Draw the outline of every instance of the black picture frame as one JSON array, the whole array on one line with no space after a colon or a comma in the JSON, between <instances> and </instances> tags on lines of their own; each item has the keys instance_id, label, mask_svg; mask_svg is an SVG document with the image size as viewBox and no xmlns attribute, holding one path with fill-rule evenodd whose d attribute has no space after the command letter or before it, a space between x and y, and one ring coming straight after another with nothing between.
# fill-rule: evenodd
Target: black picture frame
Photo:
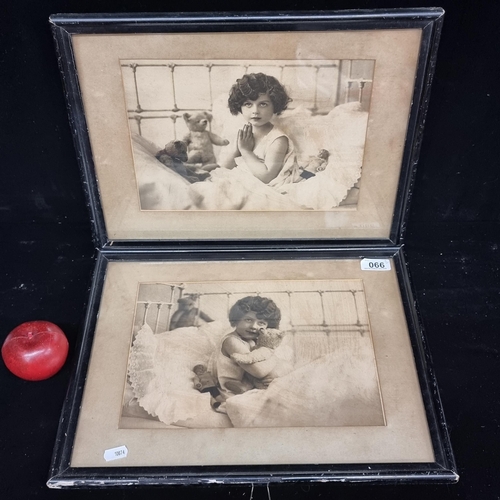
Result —
<instances>
[{"instance_id":1,"label":"black picture frame","mask_svg":"<svg viewBox=\"0 0 500 500\"><path fill-rule=\"evenodd\" d=\"M69 15L53 15L51 19L70 116L75 143L81 167L93 227L94 239L97 247L120 244L127 248L145 245L168 245L174 248L195 248L200 240L207 245L224 243L230 248L235 240L258 242L272 241L281 246L283 240L297 240L298 244L307 246L306 241L364 244L400 245L403 240L408 201L411 195L412 181L418 157L443 18L443 9L435 8L310 13L304 12L273 14L268 13L174 14ZM298 212L292 211L290 221L286 222L279 211L274 226L258 231L236 233L231 219L221 221L225 211L216 210L214 219L200 219L201 228L192 229L193 220L181 219L175 229L169 225L185 211L169 212L149 231L141 231L148 221L148 211L137 209L142 215L133 226L133 231L114 231L111 225L112 214L103 205L116 189L112 182L107 193L104 179L99 179L99 160L96 165L96 152L92 150L91 134L96 125L89 122L89 109L85 110L82 80L83 67L78 68L74 42L75 37L112 35L205 34L222 35L226 33L283 33L298 32L347 33L376 32L380 30L417 30L422 34L417 45L418 57L415 62L415 74L408 79L412 91L407 97L408 110L402 110L402 130L398 137L384 136L383 140L401 142L400 155L394 164L394 185L375 200L377 204L383 204L386 197L391 200L386 209L387 228L383 231L371 231L380 223L362 219L350 224L356 231L334 231L322 222L314 232L309 228L318 222L307 218L302 223L297 216ZM108 146L119 132L113 128L113 135L107 139ZM372 208L360 215L364 217L375 212ZM134 190L127 194L132 202L136 195ZM91 102L95 98L88 92L87 100ZM363 169L367 169L367 158L363 159ZM282 233L276 229L289 224ZM225 225L231 225L233 230L223 230ZM208 215L197 211L197 218ZM96 122L102 121L99 109ZM246 224L246 220L240 217L241 225ZM258 219L251 224L258 224L263 222ZM117 218L121 219L124 214L118 213ZM395 111L401 107L395 104ZM122 133L128 136L128 129ZM376 189L384 189L383 184Z\"/></svg>"},{"instance_id":2,"label":"black picture frame","mask_svg":"<svg viewBox=\"0 0 500 500\"><path fill-rule=\"evenodd\" d=\"M48 484L53 488L177 484L208 484L215 481L229 484L301 481L404 482L456 482L458 478L445 419L412 291L402 246L413 178L418 158L443 16L442 9L403 9L395 10L273 14L267 13L225 14L56 15L51 17L77 151L80 161L98 255L85 323L78 348L78 357L61 418ZM92 351L94 336L109 263L168 262L254 261L307 260L318 262L325 260L360 260L365 258L388 259L393 263L399 285L400 299L403 306L435 460L428 462L326 464L250 465L217 465L106 467L72 467L71 459ZM102 34L125 34L249 32L326 31L406 30L421 30L418 61L389 234L385 237L287 237L276 239L271 237L230 239L219 237L183 239L161 238L110 238L105 216L74 52L73 39L75 35Z\"/></svg>"}]
</instances>

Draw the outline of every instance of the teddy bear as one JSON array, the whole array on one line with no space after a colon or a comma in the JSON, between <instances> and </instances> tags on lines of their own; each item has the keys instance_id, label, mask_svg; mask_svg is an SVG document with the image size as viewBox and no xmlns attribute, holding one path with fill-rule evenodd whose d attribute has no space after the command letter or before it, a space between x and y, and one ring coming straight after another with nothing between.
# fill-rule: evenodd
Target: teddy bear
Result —
<instances>
[{"instance_id":1,"label":"teddy bear","mask_svg":"<svg viewBox=\"0 0 500 500\"><path fill-rule=\"evenodd\" d=\"M230 358L240 365L250 365L256 363L261 363L271 359L276 348L280 345L285 333L279 330L270 328L261 330L257 339L254 349L248 353L233 353ZM242 381L232 380L226 382L225 387L235 394L242 394L252 388L261 389L266 389L270 382L256 378L248 373L245 373ZM280 370L280 376L289 372L292 368L288 367L286 363L282 363L282 367Z\"/></svg>"},{"instance_id":2,"label":"teddy bear","mask_svg":"<svg viewBox=\"0 0 500 500\"><path fill-rule=\"evenodd\" d=\"M214 320L196 307L196 302L199 295L193 294L188 294L178 299L178 309L172 316L170 323L170 330L185 327L196 326L197 319L199 318L206 322L211 322Z\"/></svg>"},{"instance_id":3,"label":"teddy bear","mask_svg":"<svg viewBox=\"0 0 500 500\"><path fill-rule=\"evenodd\" d=\"M187 145L188 158L186 163L193 164L200 164L202 169L208 172L218 167L214 152L213 145L224 146L228 145L229 141L211 132L207 128L212 119L212 115L207 111L203 111L192 114L185 112L183 116L189 132L183 140Z\"/></svg>"},{"instance_id":4,"label":"teddy bear","mask_svg":"<svg viewBox=\"0 0 500 500\"><path fill-rule=\"evenodd\" d=\"M232 360L239 364L252 364L267 360L274 354L274 350L279 346L285 334L281 331L276 329L269 328L267 329L262 329L259 334L254 349L248 353L243 354L239 353L234 353L230 356Z\"/></svg>"},{"instance_id":5,"label":"teddy bear","mask_svg":"<svg viewBox=\"0 0 500 500\"><path fill-rule=\"evenodd\" d=\"M161 163L186 179L192 183L203 181L211 175L207 172L201 171L194 166L186 165L185 163L188 159L188 149L186 143L177 140L175 141L171 141L165 145L165 148L157 152L155 156Z\"/></svg>"},{"instance_id":6,"label":"teddy bear","mask_svg":"<svg viewBox=\"0 0 500 500\"><path fill-rule=\"evenodd\" d=\"M317 155L310 158L308 164L304 167L300 167L301 172L297 182L301 182L305 180L315 176L317 171L318 172L325 170L328 160L330 154L328 150L322 148Z\"/></svg>"}]
</instances>

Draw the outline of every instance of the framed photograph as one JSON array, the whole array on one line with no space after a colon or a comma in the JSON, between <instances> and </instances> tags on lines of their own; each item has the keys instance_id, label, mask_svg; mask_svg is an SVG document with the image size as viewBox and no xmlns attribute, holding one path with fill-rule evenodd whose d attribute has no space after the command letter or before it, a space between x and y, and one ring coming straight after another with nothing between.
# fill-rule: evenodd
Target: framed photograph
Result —
<instances>
[{"instance_id":1,"label":"framed photograph","mask_svg":"<svg viewBox=\"0 0 500 500\"><path fill-rule=\"evenodd\" d=\"M315 480L346 480L452 481L457 479L446 433L425 360L425 354L411 311L413 302L399 290L405 273L401 255L385 255L385 271L364 270L360 260L345 252L340 258L245 261L122 261L100 257L79 367L65 412L49 486L203 483L219 478L221 482L264 482L300 479Z\"/></svg>"},{"instance_id":2,"label":"framed photograph","mask_svg":"<svg viewBox=\"0 0 500 500\"><path fill-rule=\"evenodd\" d=\"M121 241L172 240L334 239L397 242L419 144L423 119L442 13L440 9L415 10L391 12L385 17L363 12L314 14L264 15L143 15L137 23L134 16L98 19L94 16L53 16L52 20L81 163L86 176L99 244Z\"/></svg>"},{"instance_id":3,"label":"framed photograph","mask_svg":"<svg viewBox=\"0 0 500 500\"><path fill-rule=\"evenodd\" d=\"M443 13L441 9L280 14L58 15L51 18L99 256L73 379L63 410L48 485L54 488L167 484L264 483L279 481L343 481L452 482L458 480L446 425L412 295L402 249L405 216L420 144Z\"/></svg>"}]
</instances>

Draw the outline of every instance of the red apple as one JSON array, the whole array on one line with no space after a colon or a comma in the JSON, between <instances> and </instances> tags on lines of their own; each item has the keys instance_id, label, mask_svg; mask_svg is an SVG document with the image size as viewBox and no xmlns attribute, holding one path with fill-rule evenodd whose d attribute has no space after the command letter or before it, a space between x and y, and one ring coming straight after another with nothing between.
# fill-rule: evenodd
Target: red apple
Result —
<instances>
[{"instance_id":1,"label":"red apple","mask_svg":"<svg viewBox=\"0 0 500 500\"><path fill-rule=\"evenodd\" d=\"M46 379L56 374L63 366L67 357L69 344L63 331L56 325L47 321L29 321L21 324L11 331L5 340L1 350L3 360L8 369L15 375L26 380L37 381Z\"/></svg>"}]
</instances>

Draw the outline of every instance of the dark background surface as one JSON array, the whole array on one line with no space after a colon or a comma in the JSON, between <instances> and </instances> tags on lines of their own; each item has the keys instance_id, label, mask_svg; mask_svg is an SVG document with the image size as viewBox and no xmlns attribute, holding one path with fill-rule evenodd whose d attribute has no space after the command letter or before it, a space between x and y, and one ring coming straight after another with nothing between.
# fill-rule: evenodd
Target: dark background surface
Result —
<instances>
[{"instance_id":1,"label":"dark background surface","mask_svg":"<svg viewBox=\"0 0 500 500\"><path fill-rule=\"evenodd\" d=\"M50 380L34 383L17 379L0 363L1 449L0 489L2 498L15 499L99 498L120 499L153 498L250 498L250 487L182 487L148 490L52 491L45 486L61 408L75 358L75 343L81 327L95 253L54 50L47 18L55 12L159 12L167 10L284 10L442 6L446 15L406 238L406 252L442 398L461 479L457 485L397 485L293 484L270 487L270 498L407 499L462 499L487 500L500 498L500 400L499 381L500 318L499 295L499 142L499 44L497 38L500 3L491 1L403 2L386 1L330 2L323 1L234 4L217 1L202 7L185 3L180 6L151 1L4 0L1 7L0 26L1 115L0 250L0 342L20 322L38 319L53 321L64 329L71 343L69 359L62 371ZM254 499L268 498L265 487L254 490Z\"/></svg>"}]
</instances>

